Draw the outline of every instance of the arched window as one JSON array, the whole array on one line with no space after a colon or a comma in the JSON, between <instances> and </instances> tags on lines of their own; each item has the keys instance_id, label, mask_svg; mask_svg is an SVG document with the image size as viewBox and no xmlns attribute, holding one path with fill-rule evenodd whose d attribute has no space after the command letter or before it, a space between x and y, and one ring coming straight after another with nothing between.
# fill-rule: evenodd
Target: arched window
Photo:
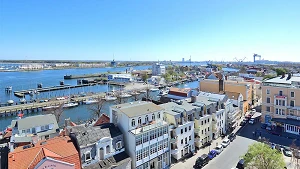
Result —
<instances>
[{"instance_id":1,"label":"arched window","mask_svg":"<svg viewBox=\"0 0 300 169\"><path fill-rule=\"evenodd\" d=\"M155 120L155 114L152 114L152 120Z\"/></svg>"},{"instance_id":2,"label":"arched window","mask_svg":"<svg viewBox=\"0 0 300 169\"><path fill-rule=\"evenodd\" d=\"M106 147L106 154L109 154L110 152L110 146L108 144Z\"/></svg>"},{"instance_id":3,"label":"arched window","mask_svg":"<svg viewBox=\"0 0 300 169\"><path fill-rule=\"evenodd\" d=\"M141 123L141 117L139 117L138 120L138 125L142 124Z\"/></svg>"},{"instance_id":4,"label":"arched window","mask_svg":"<svg viewBox=\"0 0 300 169\"><path fill-rule=\"evenodd\" d=\"M158 115L158 119L160 119L160 113L158 113L157 117Z\"/></svg>"},{"instance_id":5,"label":"arched window","mask_svg":"<svg viewBox=\"0 0 300 169\"><path fill-rule=\"evenodd\" d=\"M132 127L136 126L135 125L135 119L132 119Z\"/></svg>"},{"instance_id":6,"label":"arched window","mask_svg":"<svg viewBox=\"0 0 300 169\"><path fill-rule=\"evenodd\" d=\"M145 118L145 123L149 122L148 121L148 115L146 115Z\"/></svg>"}]
</instances>

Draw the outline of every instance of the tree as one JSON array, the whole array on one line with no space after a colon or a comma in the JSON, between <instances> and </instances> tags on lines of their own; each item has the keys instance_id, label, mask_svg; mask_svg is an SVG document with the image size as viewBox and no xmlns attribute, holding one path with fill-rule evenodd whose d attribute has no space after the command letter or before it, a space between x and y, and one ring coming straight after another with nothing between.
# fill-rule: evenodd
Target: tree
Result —
<instances>
[{"instance_id":1,"label":"tree","mask_svg":"<svg viewBox=\"0 0 300 169\"><path fill-rule=\"evenodd\" d=\"M42 112L45 114L51 114L55 115L57 123L61 122L60 121L60 119L63 113L63 105L65 104L60 104L59 106L47 111Z\"/></svg>"},{"instance_id":2,"label":"tree","mask_svg":"<svg viewBox=\"0 0 300 169\"><path fill-rule=\"evenodd\" d=\"M143 81L147 81L148 77L148 76L147 72L146 74L143 74L142 77Z\"/></svg>"},{"instance_id":3,"label":"tree","mask_svg":"<svg viewBox=\"0 0 300 169\"><path fill-rule=\"evenodd\" d=\"M278 68L276 69L275 69L277 76L283 75L286 74L287 70L286 72L286 69L282 68Z\"/></svg>"},{"instance_id":4,"label":"tree","mask_svg":"<svg viewBox=\"0 0 300 169\"><path fill-rule=\"evenodd\" d=\"M246 154L242 157L245 161L245 163L246 167L251 168L251 167L259 169L273 169L284 168L285 166L284 158L283 157L282 153L279 153L276 149L272 149L269 145L262 143L255 143L251 145L250 145Z\"/></svg>"},{"instance_id":5,"label":"tree","mask_svg":"<svg viewBox=\"0 0 300 169\"><path fill-rule=\"evenodd\" d=\"M267 79L271 79L275 77L276 76L270 75L265 75L263 78L263 80Z\"/></svg>"},{"instance_id":6,"label":"tree","mask_svg":"<svg viewBox=\"0 0 300 169\"><path fill-rule=\"evenodd\" d=\"M93 117L95 117L95 115L98 119L102 113L102 109L105 102L106 104L106 100L103 98L99 96L94 99L97 101L97 102L93 104L90 104L88 107L88 109Z\"/></svg>"}]
</instances>

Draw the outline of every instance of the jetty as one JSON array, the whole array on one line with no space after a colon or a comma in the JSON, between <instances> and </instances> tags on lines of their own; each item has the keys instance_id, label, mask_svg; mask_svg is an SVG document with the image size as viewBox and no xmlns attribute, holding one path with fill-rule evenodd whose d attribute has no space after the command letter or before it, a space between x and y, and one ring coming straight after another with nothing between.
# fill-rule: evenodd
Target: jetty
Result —
<instances>
[{"instance_id":1,"label":"jetty","mask_svg":"<svg viewBox=\"0 0 300 169\"><path fill-rule=\"evenodd\" d=\"M64 78L65 80L76 79L85 78L98 77L102 77L102 74L84 74L82 75L65 75Z\"/></svg>"}]
</instances>

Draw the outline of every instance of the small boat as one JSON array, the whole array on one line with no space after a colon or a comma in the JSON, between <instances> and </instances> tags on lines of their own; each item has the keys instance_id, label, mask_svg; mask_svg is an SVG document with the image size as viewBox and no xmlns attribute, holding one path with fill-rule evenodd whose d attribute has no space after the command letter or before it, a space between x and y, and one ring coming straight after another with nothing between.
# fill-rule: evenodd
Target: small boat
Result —
<instances>
[{"instance_id":1,"label":"small boat","mask_svg":"<svg viewBox=\"0 0 300 169\"><path fill-rule=\"evenodd\" d=\"M42 108L43 111L52 110L57 109L55 108L59 108L58 104L57 106L47 106Z\"/></svg>"},{"instance_id":2,"label":"small boat","mask_svg":"<svg viewBox=\"0 0 300 169\"><path fill-rule=\"evenodd\" d=\"M148 91L144 90L142 90L138 92L142 93L146 93Z\"/></svg>"},{"instance_id":3,"label":"small boat","mask_svg":"<svg viewBox=\"0 0 300 169\"><path fill-rule=\"evenodd\" d=\"M9 104L13 104L15 102L12 100L8 100L7 103Z\"/></svg>"},{"instance_id":4,"label":"small boat","mask_svg":"<svg viewBox=\"0 0 300 169\"><path fill-rule=\"evenodd\" d=\"M168 93L168 91L160 90L159 94L157 95L162 96L169 94Z\"/></svg>"},{"instance_id":5,"label":"small boat","mask_svg":"<svg viewBox=\"0 0 300 169\"><path fill-rule=\"evenodd\" d=\"M137 92L131 92L131 95L139 95L141 93Z\"/></svg>"},{"instance_id":6,"label":"small boat","mask_svg":"<svg viewBox=\"0 0 300 169\"><path fill-rule=\"evenodd\" d=\"M125 98L133 96L127 93L123 93L119 96L122 98Z\"/></svg>"},{"instance_id":7,"label":"small boat","mask_svg":"<svg viewBox=\"0 0 300 169\"><path fill-rule=\"evenodd\" d=\"M22 98L18 100L21 102L19 103L23 103L22 104L26 103L26 99L25 98Z\"/></svg>"},{"instance_id":8,"label":"small boat","mask_svg":"<svg viewBox=\"0 0 300 169\"><path fill-rule=\"evenodd\" d=\"M78 103L74 102L70 102L65 104L64 103L63 108L69 108L78 106Z\"/></svg>"},{"instance_id":9,"label":"small boat","mask_svg":"<svg viewBox=\"0 0 300 169\"><path fill-rule=\"evenodd\" d=\"M106 97L105 95L105 100L108 101L112 101L117 100L117 97L107 95Z\"/></svg>"},{"instance_id":10,"label":"small boat","mask_svg":"<svg viewBox=\"0 0 300 169\"><path fill-rule=\"evenodd\" d=\"M65 100L67 98L63 97L60 97L56 98L56 100Z\"/></svg>"},{"instance_id":11,"label":"small boat","mask_svg":"<svg viewBox=\"0 0 300 169\"><path fill-rule=\"evenodd\" d=\"M92 98L88 98L90 99L83 101L84 104L93 104L98 102L98 101Z\"/></svg>"},{"instance_id":12,"label":"small boat","mask_svg":"<svg viewBox=\"0 0 300 169\"><path fill-rule=\"evenodd\" d=\"M159 89L157 88L153 88L149 90L152 92L159 91Z\"/></svg>"},{"instance_id":13,"label":"small boat","mask_svg":"<svg viewBox=\"0 0 300 169\"><path fill-rule=\"evenodd\" d=\"M82 92L80 93L80 97L85 97L86 95L86 93Z\"/></svg>"}]
</instances>

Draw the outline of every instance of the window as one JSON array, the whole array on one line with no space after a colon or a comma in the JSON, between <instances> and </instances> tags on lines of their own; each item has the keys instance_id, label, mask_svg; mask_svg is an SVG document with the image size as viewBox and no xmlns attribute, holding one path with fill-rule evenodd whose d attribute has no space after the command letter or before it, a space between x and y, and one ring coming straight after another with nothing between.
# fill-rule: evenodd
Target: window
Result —
<instances>
[{"instance_id":1,"label":"window","mask_svg":"<svg viewBox=\"0 0 300 169\"><path fill-rule=\"evenodd\" d=\"M185 129L185 132L187 132L187 126Z\"/></svg>"},{"instance_id":2,"label":"window","mask_svg":"<svg viewBox=\"0 0 300 169\"><path fill-rule=\"evenodd\" d=\"M282 100L282 106L285 106L285 100Z\"/></svg>"},{"instance_id":3,"label":"window","mask_svg":"<svg viewBox=\"0 0 300 169\"><path fill-rule=\"evenodd\" d=\"M279 96L282 96L283 94L283 92L281 91L279 91Z\"/></svg>"},{"instance_id":4,"label":"window","mask_svg":"<svg viewBox=\"0 0 300 169\"><path fill-rule=\"evenodd\" d=\"M32 130L32 133L36 133L36 132L35 128L30 129Z\"/></svg>"},{"instance_id":5,"label":"window","mask_svg":"<svg viewBox=\"0 0 300 169\"><path fill-rule=\"evenodd\" d=\"M157 116L158 118L159 120L160 118L160 114L159 112Z\"/></svg>"},{"instance_id":6,"label":"window","mask_svg":"<svg viewBox=\"0 0 300 169\"><path fill-rule=\"evenodd\" d=\"M164 140L158 142L158 151L162 150L163 148L163 141Z\"/></svg>"},{"instance_id":7,"label":"window","mask_svg":"<svg viewBox=\"0 0 300 169\"><path fill-rule=\"evenodd\" d=\"M155 143L151 145L150 148L150 154L155 154L153 153L157 152L157 144Z\"/></svg>"},{"instance_id":8,"label":"window","mask_svg":"<svg viewBox=\"0 0 300 169\"><path fill-rule=\"evenodd\" d=\"M295 101L293 100L290 101L290 106L293 107L295 106Z\"/></svg>"},{"instance_id":9,"label":"window","mask_svg":"<svg viewBox=\"0 0 300 169\"><path fill-rule=\"evenodd\" d=\"M149 132L145 133L143 135L143 143L150 141L149 140Z\"/></svg>"},{"instance_id":10,"label":"window","mask_svg":"<svg viewBox=\"0 0 300 169\"><path fill-rule=\"evenodd\" d=\"M138 120L138 125L141 125L141 117L139 117Z\"/></svg>"},{"instance_id":11,"label":"window","mask_svg":"<svg viewBox=\"0 0 300 169\"><path fill-rule=\"evenodd\" d=\"M191 140L191 136L189 136L189 140Z\"/></svg>"},{"instance_id":12,"label":"window","mask_svg":"<svg viewBox=\"0 0 300 169\"><path fill-rule=\"evenodd\" d=\"M191 126L189 126L189 130L191 130Z\"/></svg>"},{"instance_id":13,"label":"window","mask_svg":"<svg viewBox=\"0 0 300 169\"><path fill-rule=\"evenodd\" d=\"M295 97L295 93L293 92L290 93L291 97Z\"/></svg>"},{"instance_id":14,"label":"window","mask_svg":"<svg viewBox=\"0 0 300 169\"><path fill-rule=\"evenodd\" d=\"M185 144L187 144L187 136L185 139Z\"/></svg>"},{"instance_id":15,"label":"window","mask_svg":"<svg viewBox=\"0 0 300 169\"><path fill-rule=\"evenodd\" d=\"M91 152L86 152L85 155L85 160L86 162L91 160Z\"/></svg>"},{"instance_id":16,"label":"window","mask_svg":"<svg viewBox=\"0 0 300 169\"><path fill-rule=\"evenodd\" d=\"M108 144L106 147L106 154L109 154L110 152L110 146Z\"/></svg>"},{"instance_id":17,"label":"window","mask_svg":"<svg viewBox=\"0 0 300 169\"><path fill-rule=\"evenodd\" d=\"M132 119L132 127L136 126L135 125L135 119Z\"/></svg>"},{"instance_id":18,"label":"window","mask_svg":"<svg viewBox=\"0 0 300 169\"><path fill-rule=\"evenodd\" d=\"M209 124L209 119L207 121Z\"/></svg>"},{"instance_id":19,"label":"window","mask_svg":"<svg viewBox=\"0 0 300 169\"><path fill-rule=\"evenodd\" d=\"M204 120L205 125L206 124L206 120Z\"/></svg>"},{"instance_id":20,"label":"window","mask_svg":"<svg viewBox=\"0 0 300 169\"><path fill-rule=\"evenodd\" d=\"M45 126L41 126L41 131L44 131L45 130Z\"/></svg>"},{"instance_id":21,"label":"window","mask_svg":"<svg viewBox=\"0 0 300 169\"><path fill-rule=\"evenodd\" d=\"M152 120L155 120L155 114L152 114Z\"/></svg>"},{"instance_id":22,"label":"window","mask_svg":"<svg viewBox=\"0 0 300 169\"><path fill-rule=\"evenodd\" d=\"M201 125L203 125L203 121L201 121Z\"/></svg>"},{"instance_id":23,"label":"window","mask_svg":"<svg viewBox=\"0 0 300 169\"><path fill-rule=\"evenodd\" d=\"M269 112L270 112L270 107L268 106L266 106L266 111Z\"/></svg>"},{"instance_id":24,"label":"window","mask_svg":"<svg viewBox=\"0 0 300 169\"><path fill-rule=\"evenodd\" d=\"M122 142L120 141L119 140L116 144L116 149L118 150L122 148Z\"/></svg>"},{"instance_id":25,"label":"window","mask_svg":"<svg viewBox=\"0 0 300 169\"><path fill-rule=\"evenodd\" d=\"M270 94L270 89L267 89L266 92L266 94Z\"/></svg>"},{"instance_id":26,"label":"window","mask_svg":"<svg viewBox=\"0 0 300 169\"><path fill-rule=\"evenodd\" d=\"M271 101L270 97L267 97L267 103L270 103Z\"/></svg>"},{"instance_id":27,"label":"window","mask_svg":"<svg viewBox=\"0 0 300 169\"><path fill-rule=\"evenodd\" d=\"M141 143L142 145L142 135L138 135L140 136L137 136L136 141L136 146L140 145Z\"/></svg>"},{"instance_id":28,"label":"window","mask_svg":"<svg viewBox=\"0 0 300 169\"><path fill-rule=\"evenodd\" d=\"M167 148L168 146L168 139L165 139L163 143L163 148Z\"/></svg>"},{"instance_id":29,"label":"window","mask_svg":"<svg viewBox=\"0 0 300 169\"><path fill-rule=\"evenodd\" d=\"M202 129L202 135L204 133Z\"/></svg>"},{"instance_id":30,"label":"window","mask_svg":"<svg viewBox=\"0 0 300 169\"><path fill-rule=\"evenodd\" d=\"M48 140L49 139L49 135L45 135L45 139Z\"/></svg>"},{"instance_id":31,"label":"window","mask_svg":"<svg viewBox=\"0 0 300 169\"><path fill-rule=\"evenodd\" d=\"M137 161L141 160L142 158L142 150L138 150L136 154L136 157Z\"/></svg>"},{"instance_id":32,"label":"window","mask_svg":"<svg viewBox=\"0 0 300 169\"><path fill-rule=\"evenodd\" d=\"M208 131L210 131L209 127L208 126Z\"/></svg>"},{"instance_id":33,"label":"window","mask_svg":"<svg viewBox=\"0 0 300 169\"><path fill-rule=\"evenodd\" d=\"M148 121L148 115L146 115L145 118L145 123L149 122Z\"/></svg>"},{"instance_id":34,"label":"window","mask_svg":"<svg viewBox=\"0 0 300 169\"><path fill-rule=\"evenodd\" d=\"M47 130L49 130L49 125L46 125L45 128Z\"/></svg>"},{"instance_id":35,"label":"window","mask_svg":"<svg viewBox=\"0 0 300 169\"><path fill-rule=\"evenodd\" d=\"M22 133L26 133L26 130L22 130Z\"/></svg>"},{"instance_id":36,"label":"window","mask_svg":"<svg viewBox=\"0 0 300 169\"><path fill-rule=\"evenodd\" d=\"M183 129L181 129L181 134L183 134Z\"/></svg>"},{"instance_id":37,"label":"window","mask_svg":"<svg viewBox=\"0 0 300 169\"><path fill-rule=\"evenodd\" d=\"M183 139L181 139L181 144L183 144Z\"/></svg>"},{"instance_id":38,"label":"window","mask_svg":"<svg viewBox=\"0 0 300 169\"><path fill-rule=\"evenodd\" d=\"M278 105L279 103L277 99L275 104Z\"/></svg>"},{"instance_id":39,"label":"window","mask_svg":"<svg viewBox=\"0 0 300 169\"><path fill-rule=\"evenodd\" d=\"M149 147L145 147L144 149L143 147L143 158L146 158L149 154Z\"/></svg>"},{"instance_id":40,"label":"window","mask_svg":"<svg viewBox=\"0 0 300 169\"><path fill-rule=\"evenodd\" d=\"M30 133L30 129L26 129L28 130L25 132Z\"/></svg>"}]
</instances>

